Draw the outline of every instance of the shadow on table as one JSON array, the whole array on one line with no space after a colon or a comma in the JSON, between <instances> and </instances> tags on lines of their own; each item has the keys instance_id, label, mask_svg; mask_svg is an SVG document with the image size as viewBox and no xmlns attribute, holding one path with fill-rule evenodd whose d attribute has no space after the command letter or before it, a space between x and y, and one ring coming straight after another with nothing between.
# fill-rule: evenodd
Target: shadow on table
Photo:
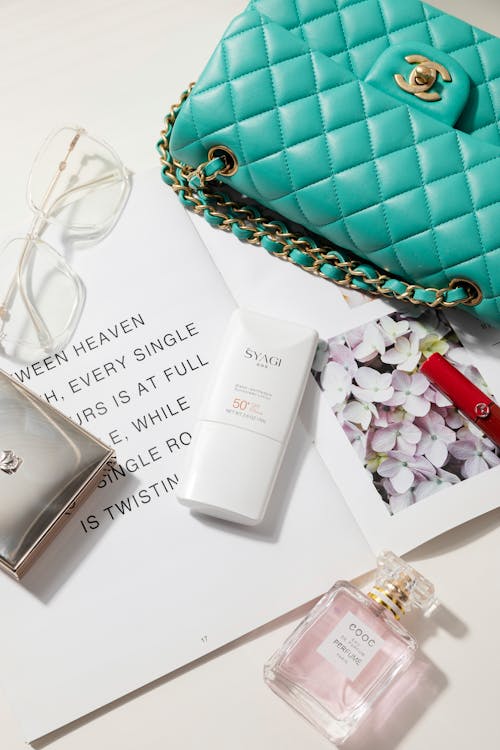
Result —
<instances>
[{"instance_id":1,"label":"shadow on table","mask_svg":"<svg viewBox=\"0 0 500 750\"><path fill-rule=\"evenodd\" d=\"M422 717L433 704L446 687L448 682L444 674L423 654L418 653L417 657L408 670L398 678L378 702L355 733L342 747L349 750L395 750L410 730Z\"/></svg>"},{"instance_id":2,"label":"shadow on table","mask_svg":"<svg viewBox=\"0 0 500 750\"><path fill-rule=\"evenodd\" d=\"M417 724L427 711L435 702L448 685L448 681L444 673L419 649L413 663L391 686L377 702L355 733L343 746L348 750L395 750L413 726ZM428 618L417 611L409 614L405 617L404 625L415 637L419 646L425 647L425 641L443 629L453 638L463 638L468 632L466 625L443 604L440 604Z\"/></svg>"},{"instance_id":3,"label":"shadow on table","mask_svg":"<svg viewBox=\"0 0 500 750\"><path fill-rule=\"evenodd\" d=\"M420 650L415 660L408 670L400 676L369 713L352 738L342 746L349 750L395 750L408 732L417 723L449 684L447 678ZM291 630L299 619L305 617L317 600L313 600L271 623L267 624L195 661L130 693L103 707L31 743L34 750L42 750L65 735L162 685L244 644L289 624ZM429 618L410 613L406 618L407 627L415 636L419 644L423 644L430 637L441 629L447 630L451 637L462 638L468 633L465 624L443 605L440 605Z\"/></svg>"}]
</instances>

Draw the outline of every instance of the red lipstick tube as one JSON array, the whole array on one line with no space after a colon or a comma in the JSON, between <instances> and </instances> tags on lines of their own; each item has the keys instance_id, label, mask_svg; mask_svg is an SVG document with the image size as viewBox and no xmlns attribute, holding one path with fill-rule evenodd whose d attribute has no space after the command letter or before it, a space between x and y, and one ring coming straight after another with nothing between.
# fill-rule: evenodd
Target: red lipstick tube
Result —
<instances>
[{"instance_id":1,"label":"red lipstick tube","mask_svg":"<svg viewBox=\"0 0 500 750\"><path fill-rule=\"evenodd\" d=\"M442 392L466 418L475 423L491 440L500 446L500 407L488 396L477 387L448 361L438 353L434 353L421 365L420 370L436 388Z\"/></svg>"}]
</instances>

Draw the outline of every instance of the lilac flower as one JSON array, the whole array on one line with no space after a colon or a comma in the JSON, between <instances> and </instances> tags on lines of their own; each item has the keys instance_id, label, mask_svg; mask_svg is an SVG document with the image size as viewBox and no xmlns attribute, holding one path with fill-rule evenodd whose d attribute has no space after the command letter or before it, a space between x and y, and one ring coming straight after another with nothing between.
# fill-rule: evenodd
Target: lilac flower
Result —
<instances>
[{"instance_id":1,"label":"lilac flower","mask_svg":"<svg viewBox=\"0 0 500 750\"><path fill-rule=\"evenodd\" d=\"M411 489L401 494L395 494L390 483L390 480L386 479L383 482L383 486L388 498L390 508L393 514L397 513L415 503L414 494Z\"/></svg>"},{"instance_id":2,"label":"lilac flower","mask_svg":"<svg viewBox=\"0 0 500 750\"><path fill-rule=\"evenodd\" d=\"M431 385L430 384L424 395L425 399L439 407L444 407L451 406L452 402L438 390L434 386Z\"/></svg>"},{"instance_id":3,"label":"lilac flower","mask_svg":"<svg viewBox=\"0 0 500 750\"><path fill-rule=\"evenodd\" d=\"M414 416L407 413L402 406L392 407L384 404L383 403L379 409L379 414L378 418L373 420L373 426L379 428L384 428L398 422L414 422Z\"/></svg>"},{"instance_id":4,"label":"lilac flower","mask_svg":"<svg viewBox=\"0 0 500 750\"><path fill-rule=\"evenodd\" d=\"M376 408L373 403L367 402L362 402L352 399L347 404L339 415L339 418L358 426L363 430L367 432L373 417L378 417L378 413Z\"/></svg>"},{"instance_id":5,"label":"lilac flower","mask_svg":"<svg viewBox=\"0 0 500 750\"><path fill-rule=\"evenodd\" d=\"M412 333L408 336L403 336L397 339L393 347L385 352L381 357L382 362L387 364L396 365L398 370L406 372L412 372L416 369L421 357L419 346L419 339L417 333Z\"/></svg>"},{"instance_id":6,"label":"lilac flower","mask_svg":"<svg viewBox=\"0 0 500 750\"><path fill-rule=\"evenodd\" d=\"M393 410L391 407L382 404L379 408L378 413L378 417L372 421L372 425L377 428L384 428L388 426L391 422L391 418Z\"/></svg>"},{"instance_id":7,"label":"lilac flower","mask_svg":"<svg viewBox=\"0 0 500 750\"><path fill-rule=\"evenodd\" d=\"M354 425L346 421L343 425L343 430L348 438L351 445L359 458L363 461L365 460L367 443L367 434Z\"/></svg>"},{"instance_id":8,"label":"lilac flower","mask_svg":"<svg viewBox=\"0 0 500 750\"><path fill-rule=\"evenodd\" d=\"M358 367L356 360L352 352L345 344L331 343L329 349L330 349L329 358L332 361L341 365L350 375L354 375Z\"/></svg>"},{"instance_id":9,"label":"lilac flower","mask_svg":"<svg viewBox=\"0 0 500 750\"><path fill-rule=\"evenodd\" d=\"M340 406L345 402L351 391L352 381L351 375L346 371L342 365L336 362L329 361L324 368L321 378L321 383L324 389L330 404L334 409Z\"/></svg>"},{"instance_id":10,"label":"lilac flower","mask_svg":"<svg viewBox=\"0 0 500 750\"><path fill-rule=\"evenodd\" d=\"M381 477L388 478L395 494L404 494L413 486L416 476L422 475L425 477L433 477L434 471L432 464L425 458L421 456L409 456L402 452L398 451L390 451L388 456L380 465L378 469L378 473Z\"/></svg>"},{"instance_id":11,"label":"lilac flower","mask_svg":"<svg viewBox=\"0 0 500 750\"><path fill-rule=\"evenodd\" d=\"M352 393L360 400L366 402L387 402L394 395L394 389L391 383L391 373L381 373L372 368L366 367L359 368L354 377L357 384L352 386Z\"/></svg>"},{"instance_id":12,"label":"lilac flower","mask_svg":"<svg viewBox=\"0 0 500 750\"><path fill-rule=\"evenodd\" d=\"M368 362L375 358L375 356L383 354L385 351L385 345L384 338L380 329L376 323L370 323L364 327L363 340L353 349L353 353L356 360L363 363Z\"/></svg>"},{"instance_id":13,"label":"lilac flower","mask_svg":"<svg viewBox=\"0 0 500 750\"><path fill-rule=\"evenodd\" d=\"M409 324L407 320L398 320L394 317L390 316L385 316L380 319L379 323L381 332L387 344L394 344L397 339L409 332Z\"/></svg>"},{"instance_id":14,"label":"lilac flower","mask_svg":"<svg viewBox=\"0 0 500 750\"><path fill-rule=\"evenodd\" d=\"M452 443L456 441L456 435L454 431L446 426L444 418L438 413L431 410L426 416L417 419L416 424L422 429L422 437L417 448L419 455L424 455L435 467L439 468L443 466L448 459L448 446Z\"/></svg>"},{"instance_id":15,"label":"lilac flower","mask_svg":"<svg viewBox=\"0 0 500 750\"><path fill-rule=\"evenodd\" d=\"M422 355L426 358L430 357L432 354L437 353L444 355L448 350L450 345L441 335L434 333L429 333L422 338L419 343L419 348Z\"/></svg>"},{"instance_id":16,"label":"lilac flower","mask_svg":"<svg viewBox=\"0 0 500 750\"><path fill-rule=\"evenodd\" d=\"M414 492L415 500L418 501L422 500L440 490L448 488L460 482L460 478L452 473L439 468L435 476L416 485Z\"/></svg>"},{"instance_id":17,"label":"lilac flower","mask_svg":"<svg viewBox=\"0 0 500 750\"><path fill-rule=\"evenodd\" d=\"M422 435L421 431L416 425L409 421L393 423L384 428L378 429L373 432L371 440L371 447L378 453L386 453L392 450L396 447L398 451L403 452L411 456L415 454L417 444L420 440Z\"/></svg>"},{"instance_id":18,"label":"lilac flower","mask_svg":"<svg viewBox=\"0 0 500 750\"><path fill-rule=\"evenodd\" d=\"M458 430L464 426L464 419L458 410L452 406L443 408L439 408L437 411L443 416L447 426L454 430Z\"/></svg>"},{"instance_id":19,"label":"lilac flower","mask_svg":"<svg viewBox=\"0 0 500 750\"><path fill-rule=\"evenodd\" d=\"M457 459L464 462L461 468L462 476L466 479L483 472L492 467L500 464L500 459L494 451L494 445L487 438L475 437L471 432L469 437L459 440L449 447L449 452Z\"/></svg>"},{"instance_id":20,"label":"lilac flower","mask_svg":"<svg viewBox=\"0 0 500 750\"><path fill-rule=\"evenodd\" d=\"M349 348L353 350L357 346L363 341L364 333L364 326L359 326L345 333L343 337L338 337L338 343L346 343Z\"/></svg>"},{"instance_id":21,"label":"lilac flower","mask_svg":"<svg viewBox=\"0 0 500 750\"><path fill-rule=\"evenodd\" d=\"M366 468L371 474L375 474L378 470L381 463L386 460L387 456L386 454L379 454L369 452L366 457Z\"/></svg>"},{"instance_id":22,"label":"lilac flower","mask_svg":"<svg viewBox=\"0 0 500 750\"><path fill-rule=\"evenodd\" d=\"M392 377L392 384L394 388L394 394L390 400L386 400L385 403L392 406L403 406L406 411L411 415L421 417L426 415L430 409L430 403L423 395L428 388L428 380L420 373L410 375L398 371L394 371Z\"/></svg>"},{"instance_id":23,"label":"lilac flower","mask_svg":"<svg viewBox=\"0 0 500 750\"><path fill-rule=\"evenodd\" d=\"M484 441L488 440L478 425L473 423L468 420L467 421L464 417L462 427L456 432L457 440L468 440L471 435L478 438ZM494 445L491 443L492 448L494 449Z\"/></svg>"}]
</instances>

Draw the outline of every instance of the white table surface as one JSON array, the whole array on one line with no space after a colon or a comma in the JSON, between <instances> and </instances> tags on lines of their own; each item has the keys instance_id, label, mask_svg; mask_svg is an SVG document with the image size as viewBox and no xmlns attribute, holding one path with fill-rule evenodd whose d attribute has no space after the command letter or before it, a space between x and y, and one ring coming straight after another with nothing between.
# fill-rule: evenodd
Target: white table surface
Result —
<instances>
[{"instance_id":1,"label":"white table surface","mask_svg":"<svg viewBox=\"0 0 500 750\"><path fill-rule=\"evenodd\" d=\"M83 0L0 0L0 236L10 228L23 227L27 214L24 197L27 176L35 150L46 134L58 125L80 123L112 144L133 172L157 164L154 148L164 113L188 82L194 80L231 17L244 7L244 0ZM498 720L498 691L500 598L499 587L500 510L458 528L416 550L409 557L434 583L444 607L434 621L417 626L427 664L425 676L413 692L393 699L391 716L382 724L379 716L349 747L358 750L420 750L445 745L456 750L475 748L496 750L500 745L500 724ZM302 609L171 676L158 681L35 744L53 750L85 750L90 747L126 750L152 750L157 748L237 750L317 750L331 746L269 691L261 679L262 665L308 608ZM438 0L439 7L500 35L499 0ZM6 697L0 693L0 748L19 750L25 745Z\"/></svg>"}]
</instances>

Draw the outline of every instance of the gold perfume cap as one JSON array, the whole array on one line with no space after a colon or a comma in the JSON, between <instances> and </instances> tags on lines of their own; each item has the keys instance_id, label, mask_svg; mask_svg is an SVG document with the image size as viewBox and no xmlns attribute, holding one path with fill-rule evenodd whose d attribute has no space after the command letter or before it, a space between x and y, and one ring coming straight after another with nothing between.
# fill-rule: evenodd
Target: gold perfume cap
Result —
<instances>
[{"instance_id":1,"label":"gold perfume cap","mask_svg":"<svg viewBox=\"0 0 500 750\"><path fill-rule=\"evenodd\" d=\"M420 608L426 612L436 605L435 591L432 583L401 558L389 551L385 551L377 557L377 571L375 583L368 595L373 600L390 611L399 620L401 615L416 607Z\"/></svg>"}]
</instances>

